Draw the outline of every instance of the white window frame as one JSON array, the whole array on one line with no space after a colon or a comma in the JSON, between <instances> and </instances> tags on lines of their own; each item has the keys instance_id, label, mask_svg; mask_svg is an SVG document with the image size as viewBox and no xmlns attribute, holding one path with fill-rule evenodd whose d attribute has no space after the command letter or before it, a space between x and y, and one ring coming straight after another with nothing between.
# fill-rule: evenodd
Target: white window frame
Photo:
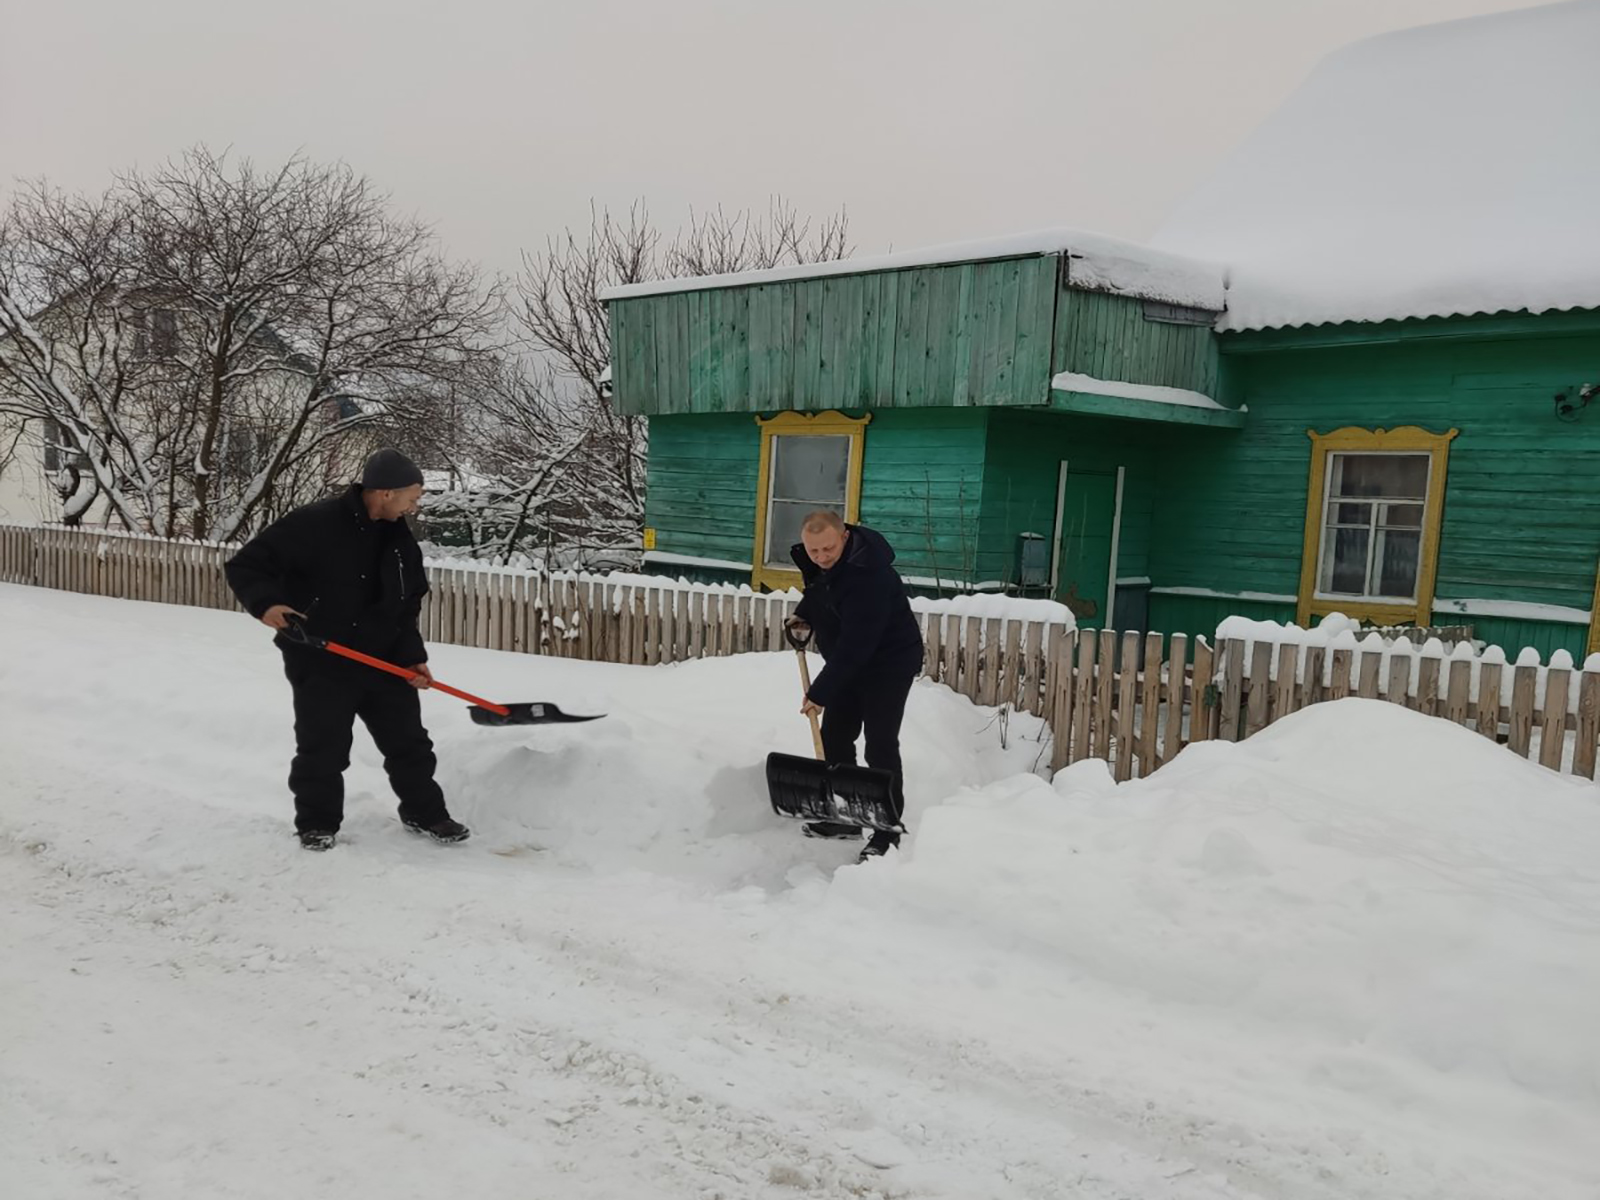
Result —
<instances>
[{"instance_id":1,"label":"white window frame","mask_svg":"<svg viewBox=\"0 0 1600 1200\"><path fill-rule=\"evenodd\" d=\"M1433 455L1424 450L1386 450L1343 449L1328 451L1326 457L1321 525L1318 532L1319 546L1315 577L1319 585L1314 594L1318 601L1333 602L1344 600L1366 603L1405 605L1415 604L1424 572L1422 556L1429 515L1428 508L1433 468ZM1326 592L1320 588L1329 556L1334 551L1335 539L1329 536L1334 530L1331 515L1336 504L1365 503L1371 506L1371 514L1366 527L1369 533L1364 585L1371 586L1379 553L1380 538L1385 531L1378 519L1379 507L1391 503L1422 507L1422 519L1416 527L1419 547L1412 592L1406 596L1367 591L1360 593ZM1335 498L1332 491L1336 461L1342 457L1420 457L1426 461L1427 473L1421 497L1391 498L1383 497ZM1336 528L1360 528L1356 526L1339 526Z\"/></svg>"},{"instance_id":2,"label":"white window frame","mask_svg":"<svg viewBox=\"0 0 1600 1200\"><path fill-rule=\"evenodd\" d=\"M847 523L858 523L865 447L865 432L872 416L850 417L839 411L809 413L787 411L768 418L756 416L761 441L755 502L755 526L751 552L752 559L751 582L753 587L780 590L801 586L801 573L785 557L780 564L768 564L772 502L772 458L773 438L795 436L845 436L850 439L844 519Z\"/></svg>"},{"instance_id":3,"label":"white window frame","mask_svg":"<svg viewBox=\"0 0 1600 1200\"><path fill-rule=\"evenodd\" d=\"M764 570L783 569L791 561L787 546L778 548L776 554L771 544L775 529L773 518L774 508L777 502L794 503L790 497L779 498L774 496L777 472L776 463L781 443L788 440L813 439L835 439L844 441L846 454L843 491L838 503L840 520L849 520L851 484L857 451L856 439L847 432L805 432L775 433L771 436L772 467L768 473L765 502L764 540L767 544L762 549L761 564ZM817 509L829 507L827 503L820 501L805 501Z\"/></svg>"}]
</instances>

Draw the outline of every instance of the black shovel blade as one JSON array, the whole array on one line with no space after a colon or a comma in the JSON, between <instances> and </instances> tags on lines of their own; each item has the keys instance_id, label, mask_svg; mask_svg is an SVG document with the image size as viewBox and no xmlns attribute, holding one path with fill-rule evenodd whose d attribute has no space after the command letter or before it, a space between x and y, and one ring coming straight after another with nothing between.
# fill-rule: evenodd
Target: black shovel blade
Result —
<instances>
[{"instance_id":1,"label":"black shovel blade","mask_svg":"<svg viewBox=\"0 0 1600 1200\"><path fill-rule=\"evenodd\" d=\"M503 705L510 711L504 715L474 704L469 708L471 719L476 723L487 726L529 725L553 723L574 723L600 719L604 714L583 715L566 713L553 703L541 702L528 702Z\"/></svg>"},{"instance_id":2,"label":"black shovel blade","mask_svg":"<svg viewBox=\"0 0 1600 1200\"><path fill-rule=\"evenodd\" d=\"M814 759L774 752L767 759L767 775L771 805L777 815L812 822L831 822L865 826L872 829L893 831L901 828L893 796L891 773L877 769L848 765L833 765Z\"/></svg>"}]
</instances>

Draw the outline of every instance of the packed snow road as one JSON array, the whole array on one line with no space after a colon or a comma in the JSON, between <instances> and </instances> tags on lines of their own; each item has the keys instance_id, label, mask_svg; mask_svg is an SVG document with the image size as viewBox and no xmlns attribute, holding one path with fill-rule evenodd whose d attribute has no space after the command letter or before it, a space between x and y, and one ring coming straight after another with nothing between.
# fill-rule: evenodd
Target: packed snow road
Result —
<instances>
[{"instance_id":1,"label":"packed snow road","mask_svg":"<svg viewBox=\"0 0 1600 1200\"><path fill-rule=\"evenodd\" d=\"M435 847L400 830L372 746L359 734L341 844L315 856L290 838L288 691L264 630L242 617L0 586L0 1174L17 1197L798 1197L1491 1197L1592 1198L1600 1176L1589 1133L1600 1111L1600 1047L1587 1009L1600 981L1594 792L1406 714L1339 704L1237 747L1197 747L1150 783L1117 788L1089 763L1050 786L1033 775L1039 730L1014 715L1003 737L994 715L929 684L914 690L906 737L914 835L901 856L856 867L849 846L807 841L766 809L760 762L769 748L806 751L790 661L780 654L639 670L435 647L436 674L484 695L609 710L606 721L569 728L481 729L442 696L424 697L454 812L476 831L462 847ZM1362 762L1337 746L1361 738Z\"/></svg>"}]
</instances>

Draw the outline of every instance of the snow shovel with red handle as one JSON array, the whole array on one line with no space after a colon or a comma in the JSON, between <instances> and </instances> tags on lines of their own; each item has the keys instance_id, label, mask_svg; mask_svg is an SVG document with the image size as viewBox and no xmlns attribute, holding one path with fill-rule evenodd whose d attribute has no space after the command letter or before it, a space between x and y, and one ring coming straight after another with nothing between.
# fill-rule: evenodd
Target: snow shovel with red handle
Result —
<instances>
[{"instance_id":1,"label":"snow shovel with red handle","mask_svg":"<svg viewBox=\"0 0 1600 1200\"><path fill-rule=\"evenodd\" d=\"M582 715L566 713L555 704L544 702L525 702L502 704L484 699L435 680L428 687L469 702L471 719L480 725L497 726L584 722L598 719L605 714ZM298 617L290 616L283 632L293 641L352 660L410 681L419 677L419 673L349 648L309 632Z\"/></svg>"},{"instance_id":2,"label":"snow shovel with red handle","mask_svg":"<svg viewBox=\"0 0 1600 1200\"><path fill-rule=\"evenodd\" d=\"M809 713L815 759L775 752L769 753L766 768L771 806L778 815L803 821L863 826L876 830L899 831L903 828L894 798L892 775L887 771L853 765L826 763L817 714ZM799 638L792 629L785 629L785 636L797 653L803 696L809 693L811 682L805 652L810 640L809 634Z\"/></svg>"}]
</instances>

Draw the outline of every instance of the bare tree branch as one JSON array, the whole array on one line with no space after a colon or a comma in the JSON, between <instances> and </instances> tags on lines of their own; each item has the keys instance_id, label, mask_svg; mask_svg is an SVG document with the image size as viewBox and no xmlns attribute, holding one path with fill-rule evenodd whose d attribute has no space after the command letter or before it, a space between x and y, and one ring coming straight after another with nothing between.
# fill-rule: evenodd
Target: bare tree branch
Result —
<instances>
[{"instance_id":1,"label":"bare tree branch","mask_svg":"<svg viewBox=\"0 0 1600 1200\"><path fill-rule=\"evenodd\" d=\"M0 225L0 410L61 427L96 492L84 502L82 486L63 494L65 517L81 516L96 495L129 527L231 539L280 506L321 492L374 435L431 415L435 389L462 377L503 338L499 285L484 286L472 269L444 261L427 226L391 214L388 200L343 164L318 165L298 156L268 172L198 147L153 170L126 172L101 198L66 197L41 184L20 192Z\"/></svg>"}]
</instances>

